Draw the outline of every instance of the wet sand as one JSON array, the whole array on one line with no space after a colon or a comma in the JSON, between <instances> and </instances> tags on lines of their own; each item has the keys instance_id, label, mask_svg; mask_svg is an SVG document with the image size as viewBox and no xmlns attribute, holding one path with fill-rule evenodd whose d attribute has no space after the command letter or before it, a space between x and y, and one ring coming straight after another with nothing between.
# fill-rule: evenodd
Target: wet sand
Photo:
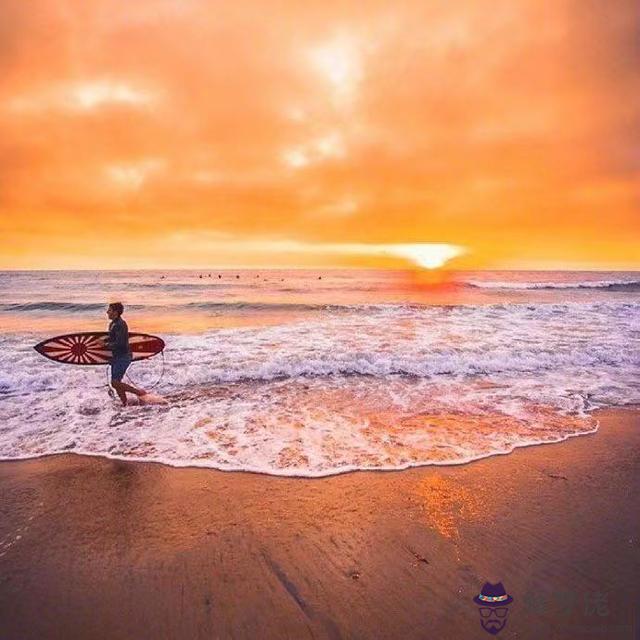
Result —
<instances>
[{"instance_id":1,"label":"wet sand","mask_svg":"<svg viewBox=\"0 0 640 640\"><path fill-rule=\"evenodd\" d=\"M492 637L481 629L478 610L472 599L485 581L502 581L514 600L499 638L563 639L592 638L640 639L640 411L621 410L600 412L600 432L561 443L528 448L461 466L422 468L398 472L360 472L322 479L295 479L138 463L69 455L0 464L0 639L82 639L342 638L462 639Z\"/></svg>"}]
</instances>

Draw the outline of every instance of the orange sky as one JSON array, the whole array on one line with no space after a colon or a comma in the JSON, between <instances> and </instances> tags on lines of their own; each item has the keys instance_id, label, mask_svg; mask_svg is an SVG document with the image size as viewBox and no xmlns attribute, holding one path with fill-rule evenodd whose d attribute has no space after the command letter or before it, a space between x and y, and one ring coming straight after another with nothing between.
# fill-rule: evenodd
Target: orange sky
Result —
<instances>
[{"instance_id":1,"label":"orange sky","mask_svg":"<svg viewBox=\"0 0 640 640\"><path fill-rule=\"evenodd\" d=\"M462 249L448 266L466 268L640 268L640 4L635 0L415 0L391 2L310 0L257 1L139 0L127 4L114 0L3 0L0 6L0 268L87 268L270 265L403 266L402 258L338 247L446 242Z\"/></svg>"}]
</instances>

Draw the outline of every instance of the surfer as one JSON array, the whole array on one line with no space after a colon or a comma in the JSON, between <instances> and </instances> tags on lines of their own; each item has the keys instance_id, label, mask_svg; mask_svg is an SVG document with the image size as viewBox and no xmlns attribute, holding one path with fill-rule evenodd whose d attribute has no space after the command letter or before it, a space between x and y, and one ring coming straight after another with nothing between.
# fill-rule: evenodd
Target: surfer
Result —
<instances>
[{"instance_id":1,"label":"surfer","mask_svg":"<svg viewBox=\"0 0 640 640\"><path fill-rule=\"evenodd\" d=\"M122 317L124 308L121 302L115 302L108 305L107 315L110 320L108 331L109 335L105 342L105 348L112 350L111 371L111 385L117 393L123 405L127 405L127 392L134 394L140 398L146 395L146 391L138 389L121 381L132 360L131 351L129 345L129 334L127 324Z\"/></svg>"}]
</instances>

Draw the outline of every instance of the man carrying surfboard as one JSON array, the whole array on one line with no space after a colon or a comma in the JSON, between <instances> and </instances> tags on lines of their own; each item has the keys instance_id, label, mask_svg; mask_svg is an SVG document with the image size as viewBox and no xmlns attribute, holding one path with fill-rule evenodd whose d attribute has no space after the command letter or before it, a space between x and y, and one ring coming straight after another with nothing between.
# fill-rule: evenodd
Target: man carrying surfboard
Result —
<instances>
[{"instance_id":1,"label":"man carrying surfboard","mask_svg":"<svg viewBox=\"0 0 640 640\"><path fill-rule=\"evenodd\" d=\"M131 350L129 344L129 337L128 326L122 317L124 308L121 302L115 302L108 305L107 315L110 320L108 331L108 336L105 340L104 347L112 351L111 368L111 385L117 393L123 405L127 406L127 391L139 397L147 395L146 391L138 389L121 381L132 360Z\"/></svg>"}]
</instances>

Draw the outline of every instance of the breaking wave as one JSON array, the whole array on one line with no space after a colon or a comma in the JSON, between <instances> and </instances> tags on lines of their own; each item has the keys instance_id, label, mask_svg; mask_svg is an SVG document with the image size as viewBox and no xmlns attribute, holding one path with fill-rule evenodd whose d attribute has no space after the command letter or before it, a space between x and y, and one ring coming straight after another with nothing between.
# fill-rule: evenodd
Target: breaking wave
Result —
<instances>
[{"instance_id":1,"label":"breaking wave","mask_svg":"<svg viewBox=\"0 0 640 640\"><path fill-rule=\"evenodd\" d=\"M464 283L471 287L485 289L519 289L528 290L551 289L604 289L614 291L640 291L640 280L618 280L596 281L568 282L524 282L512 281L508 282L494 281L475 281L471 280Z\"/></svg>"}]
</instances>

